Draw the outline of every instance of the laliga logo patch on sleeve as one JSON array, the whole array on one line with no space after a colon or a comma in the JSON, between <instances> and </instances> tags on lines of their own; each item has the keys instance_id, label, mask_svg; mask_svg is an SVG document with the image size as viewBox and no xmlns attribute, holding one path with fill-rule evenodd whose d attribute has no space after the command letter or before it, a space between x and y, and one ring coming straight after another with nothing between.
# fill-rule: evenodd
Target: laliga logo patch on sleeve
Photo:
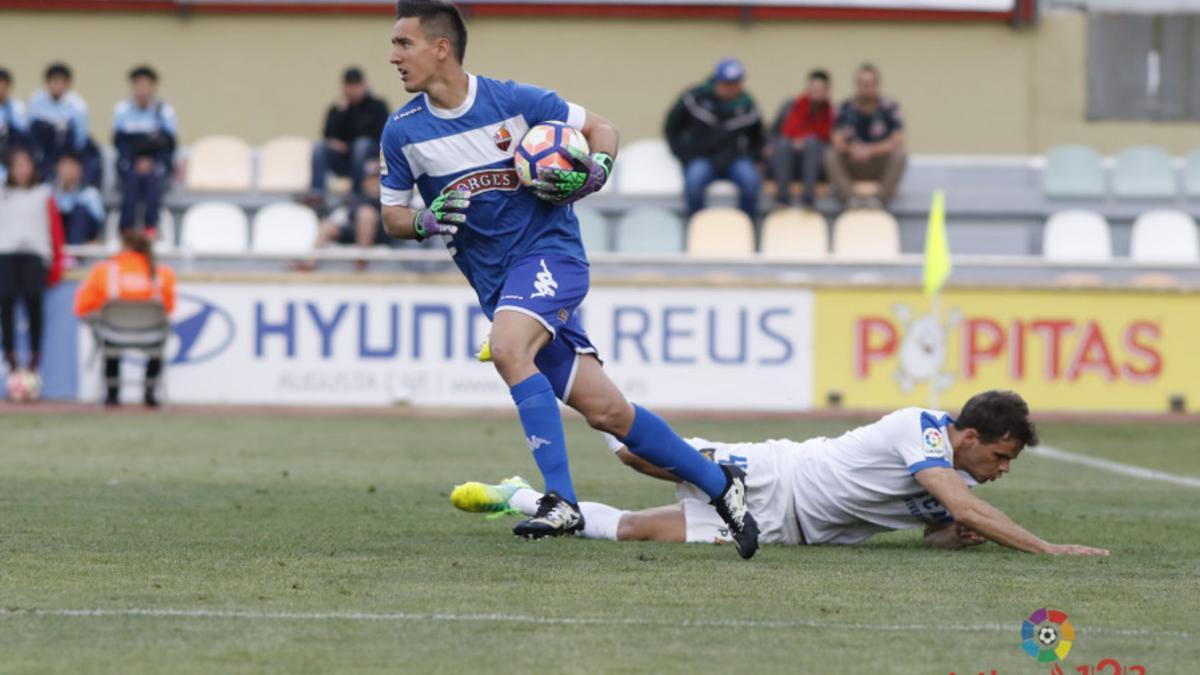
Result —
<instances>
[{"instance_id":1,"label":"laliga logo patch on sleeve","mask_svg":"<svg viewBox=\"0 0 1200 675\"><path fill-rule=\"evenodd\" d=\"M940 430L932 428L927 428L923 435L925 451L925 455L944 455L945 449L945 445L943 435Z\"/></svg>"},{"instance_id":2,"label":"laliga logo patch on sleeve","mask_svg":"<svg viewBox=\"0 0 1200 675\"><path fill-rule=\"evenodd\" d=\"M380 173L381 176L388 176L388 169L385 156L383 151L381 147L379 155Z\"/></svg>"}]
</instances>

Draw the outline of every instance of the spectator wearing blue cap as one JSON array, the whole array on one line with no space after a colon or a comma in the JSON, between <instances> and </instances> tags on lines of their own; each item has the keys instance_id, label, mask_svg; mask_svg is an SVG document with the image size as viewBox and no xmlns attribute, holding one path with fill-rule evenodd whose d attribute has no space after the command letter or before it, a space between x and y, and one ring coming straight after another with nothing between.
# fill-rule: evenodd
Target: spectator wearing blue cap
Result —
<instances>
[{"instance_id":1,"label":"spectator wearing blue cap","mask_svg":"<svg viewBox=\"0 0 1200 675\"><path fill-rule=\"evenodd\" d=\"M739 193L739 208L755 219L763 179L756 165L761 158L765 137L761 116L754 101L745 91L743 85L745 69L737 59L725 59L718 63L712 76L708 81L684 92L667 115L664 131L672 152L683 164L687 212L689 216L705 207L705 189L715 180L723 178L735 182Z\"/></svg>"}]
</instances>

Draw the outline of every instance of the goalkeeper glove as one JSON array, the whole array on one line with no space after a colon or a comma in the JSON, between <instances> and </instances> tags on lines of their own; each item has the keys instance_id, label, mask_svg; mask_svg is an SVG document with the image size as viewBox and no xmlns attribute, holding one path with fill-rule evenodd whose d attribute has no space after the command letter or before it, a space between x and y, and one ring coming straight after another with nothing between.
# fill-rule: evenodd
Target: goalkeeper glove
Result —
<instances>
[{"instance_id":1,"label":"goalkeeper glove","mask_svg":"<svg viewBox=\"0 0 1200 675\"><path fill-rule=\"evenodd\" d=\"M453 190L437 196L428 207L417 212L414 217L413 228L418 241L422 241L430 236L437 235L452 235L456 233L459 225L466 224L466 211L470 205L471 193L466 190Z\"/></svg>"},{"instance_id":2,"label":"goalkeeper glove","mask_svg":"<svg viewBox=\"0 0 1200 675\"><path fill-rule=\"evenodd\" d=\"M589 155L569 146L567 150L571 157L574 168L569 170L553 168L539 168L538 179L531 183L538 197L557 205L570 204L600 190L609 178L614 160L612 156L603 152L597 152Z\"/></svg>"}]
</instances>

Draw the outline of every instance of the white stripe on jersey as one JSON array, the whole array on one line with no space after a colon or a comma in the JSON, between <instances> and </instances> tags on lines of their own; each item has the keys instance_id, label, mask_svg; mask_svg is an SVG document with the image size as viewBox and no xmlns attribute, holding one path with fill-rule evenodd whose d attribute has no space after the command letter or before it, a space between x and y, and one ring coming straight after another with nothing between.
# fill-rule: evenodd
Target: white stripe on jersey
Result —
<instances>
[{"instance_id":1,"label":"white stripe on jersey","mask_svg":"<svg viewBox=\"0 0 1200 675\"><path fill-rule=\"evenodd\" d=\"M453 135L436 138L404 146L402 150L411 170L414 181L423 175L438 176L454 175L509 159L514 155L518 144L530 127L522 115L516 115L505 120ZM513 139L504 151L496 144L495 135L502 125L507 127Z\"/></svg>"},{"instance_id":2,"label":"white stripe on jersey","mask_svg":"<svg viewBox=\"0 0 1200 675\"><path fill-rule=\"evenodd\" d=\"M395 206L408 207L412 201L413 189L403 190L399 190L381 186L380 203L385 206Z\"/></svg>"},{"instance_id":3,"label":"white stripe on jersey","mask_svg":"<svg viewBox=\"0 0 1200 675\"><path fill-rule=\"evenodd\" d=\"M586 109L576 103L567 102L568 109L567 125L578 129L582 130L586 120Z\"/></svg>"}]
</instances>

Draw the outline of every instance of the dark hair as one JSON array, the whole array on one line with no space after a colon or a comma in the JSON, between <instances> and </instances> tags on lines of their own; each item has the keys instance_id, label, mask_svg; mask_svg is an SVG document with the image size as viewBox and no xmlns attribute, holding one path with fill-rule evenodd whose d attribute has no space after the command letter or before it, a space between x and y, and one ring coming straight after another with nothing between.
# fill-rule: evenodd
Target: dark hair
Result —
<instances>
[{"instance_id":1,"label":"dark hair","mask_svg":"<svg viewBox=\"0 0 1200 675\"><path fill-rule=\"evenodd\" d=\"M1021 447L1038 445L1039 441L1034 422L1029 418L1030 412L1028 405L1020 395L1012 391L989 390L975 395L966 402L954 424L958 430L975 429L983 443L991 443L1006 439L1016 440Z\"/></svg>"},{"instance_id":2,"label":"dark hair","mask_svg":"<svg viewBox=\"0 0 1200 675\"><path fill-rule=\"evenodd\" d=\"M353 84L362 83L365 78L362 70L356 66L349 66L344 70L342 78L343 84Z\"/></svg>"},{"instance_id":3,"label":"dark hair","mask_svg":"<svg viewBox=\"0 0 1200 675\"><path fill-rule=\"evenodd\" d=\"M56 62L49 65L45 72L44 79L47 81L57 76L63 77L68 80L72 80L72 73L70 68L64 63L60 62Z\"/></svg>"},{"instance_id":4,"label":"dark hair","mask_svg":"<svg viewBox=\"0 0 1200 675\"><path fill-rule=\"evenodd\" d=\"M65 159L74 161L81 164L83 161L81 153L73 149L64 151L59 157L58 160L60 162Z\"/></svg>"},{"instance_id":5,"label":"dark hair","mask_svg":"<svg viewBox=\"0 0 1200 675\"><path fill-rule=\"evenodd\" d=\"M33 168L30 187L38 185L41 181L36 162L34 160L32 152L21 144L10 148L4 160L4 165L7 170L7 177L5 181L5 186L16 187L27 187L17 185L12 168L13 161L16 156L23 154L28 158Z\"/></svg>"},{"instance_id":6,"label":"dark hair","mask_svg":"<svg viewBox=\"0 0 1200 675\"><path fill-rule=\"evenodd\" d=\"M158 82L158 74L154 69L147 65L139 65L131 70L129 74L129 79L131 82L139 78L145 77L156 83Z\"/></svg>"},{"instance_id":7,"label":"dark hair","mask_svg":"<svg viewBox=\"0 0 1200 675\"><path fill-rule=\"evenodd\" d=\"M140 254L146 258L149 269L149 275L152 280L155 276L156 272L155 254L154 256L153 243L144 230L140 228L132 228L125 230L121 234L123 245L130 250Z\"/></svg>"},{"instance_id":8,"label":"dark hair","mask_svg":"<svg viewBox=\"0 0 1200 675\"><path fill-rule=\"evenodd\" d=\"M817 68L810 71L808 78L810 81L815 79L824 81L825 83L829 83L830 79L829 73L823 69Z\"/></svg>"},{"instance_id":9,"label":"dark hair","mask_svg":"<svg viewBox=\"0 0 1200 675\"><path fill-rule=\"evenodd\" d=\"M464 63L467 43L467 30L464 19L456 6L441 0L399 0L396 11L397 19L417 17L420 21L421 30L429 39L445 38L449 41L459 63Z\"/></svg>"},{"instance_id":10,"label":"dark hair","mask_svg":"<svg viewBox=\"0 0 1200 675\"><path fill-rule=\"evenodd\" d=\"M12 78L10 71L5 68L0 67L0 79L7 83L11 84Z\"/></svg>"},{"instance_id":11,"label":"dark hair","mask_svg":"<svg viewBox=\"0 0 1200 675\"><path fill-rule=\"evenodd\" d=\"M870 72L877 80L881 79L880 71L872 62L863 62L856 70L857 73Z\"/></svg>"}]
</instances>

